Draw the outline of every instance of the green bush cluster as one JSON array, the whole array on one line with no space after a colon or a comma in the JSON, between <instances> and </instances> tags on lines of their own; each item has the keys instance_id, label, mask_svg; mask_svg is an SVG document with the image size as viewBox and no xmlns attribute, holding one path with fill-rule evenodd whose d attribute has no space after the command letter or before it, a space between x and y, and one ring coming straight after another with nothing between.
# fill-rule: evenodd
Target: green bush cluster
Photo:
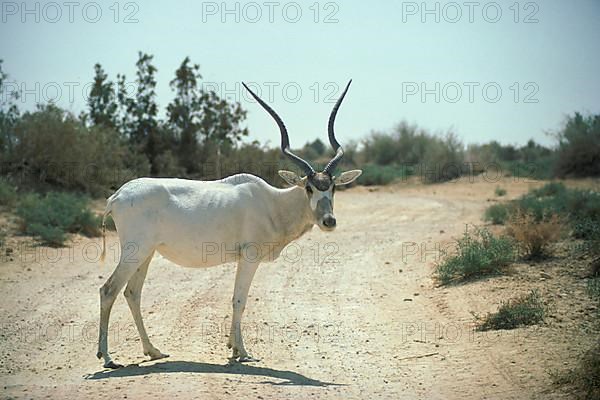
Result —
<instances>
[{"instance_id":1,"label":"green bush cluster","mask_svg":"<svg viewBox=\"0 0 600 400\"><path fill-rule=\"evenodd\" d=\"M475 228L474 232L465 232L462 238L458 239L456 243L457 247L457 254L448 256L440 263L436 266L436 275L442 284L446 284L457 281L461 281L496 274L502 272L503 268L514 261L516 252L515 243L509 237L503 236L494 236L491 232L484 228Z\"/></svg>"},{"instance_id":2,"label":"green bush cluster","mask_svg":"<svg viewBox=\"0 0 600 400\"><path fill-rule=\"evenodd\" d=\"M391 133L375 132L363 140L363 148L357 159L362 162L361 169L365 165L370 165L371 170L363 181L382 182L377 184L394 181L396 173L400 177L408 172L420 175L423 182L428 183L447 181L458 177L463 173L464 155L464 147L462 143L454 133L450 132L444 135L434 135L413 125L411 126L403 122L396 126ZM374 170L374 165L381 168Z\"/></svg>"},{"instance_id":3,"label":"green bush cluster","mask_svg":"<svg viewBox=\"0 0 600 400\"><path fill-rule=\"evenodd\" d=\"M510 206L506 204L495 204L490 206L485 210L484 215L484 220L491 222L493 224L504 224L507 220L510 214Z\"/></svg>"},{"instance_id":4,"label":"green bush cluster","mask_svg":"<svg viewBox=\"0 0 600 400\"><path fill-rule=\"evenodd\" d=\"M591 190L575 189L569 189L559 182L551 182L522 196L514 201L502 204L495 204L486 209L484 219L495 224L504 224L512 213L518 210L535 216L536 220L540 221L552 215L557 215L566 219L570 226L574 237L591 240L600 237L600 193Z\"/></svg>"},{"instance_id":5,"label":"green bush cluster","mask_svg":"<svg viewBox=\"0 0 600 400\"><path fill-rule=\"evenodd\" d=\"M386 185L398 180L403 180L408 176L410 171L401 166L383 166L375 164L366 164L361 167L363 173L358 179L358 184L367 186L376 185Z\"/></svg>"},{"instance_id":6,"label":"green bush cluster","mask_svg":"<svg viewBox=\"0 0 600 400\"><path fill-rule=\"evenodd\" d=\"M591 297L600 302L600 277L593 277L595 278L591 278L588 282L588 291Z\"/></svg>"},{"instance_id":7,"label":"green bush cluster","mask_svg":"<svg viewBox=\"0 0 600 400\"><path fill-rule=\"evenodd\" d=\"M532 179L550 179L553 175L553 167L555 156L553 150L529 140L525 146L503 145L496 141L491 141L490 143L478 145L469 145L466 152L466 160L473 164L474 172L483 171L487 169L500 172L503 176L511 176Z\"/></svg>"},{"instance_id":8,"label":"green bush cluster","mask_svg":"<svg viewBox=\"0 0 600 400\"><path fill-rule=\"evenodd\" d=\"M95 64L93 82L85 111L76 116L51 104L40 104L37 110L20 113L15 95L0 102L0 153L3 163L3 176L20 178L19 189L76 191L99 197L107 195L126 181L141 176L173 176L197 179L218 179L235 172L248 172L256 174L273 184L282 184L275 171L286 162L276 146L261 146L258 142L243 143L242 138L250 135L244 124L246 113L239 103L222 98L215 91L205 91L199 66L186 57L176 71L170 85L174 95L162 114L157 101L157 72L152 55L140 52L136 64L136 93L126 96L126 77L118 73L115 81L111 81L100 64ZM486 144L465 146L453 132L435 134L403 121L390 131L372 133L359 142L342 143L346 154L339 168L364 168L358 183L383 185L410 175L418 175L424 183L449 181L467 173L479 173L493 166L501 169L503 174L532 178L547 178L555 176L600 176L600 115L584 116L577 113L568 117L564 125L556 135L558 142L556 149L545 147L531 140L524 146L504 145L494 141ZM325 165L333 155L331 147L320 138L295 150L318 168ZM577 220L577 229L584 237L592 229L585 218ZM2 70L0 61L0 84L9 77ZM273 143L279 143L279 138L274 136ZM263 112L258 108L252 108L253 112Z\"/></svg>"},{"instance_id":9,"label":"green bush cluster","mask_svg":"<svg viewBox=\"0 0 600 400\"><path fill-rule=\"evenodd\" d=\"M4 179L0 178L0 206L8 207L12 207L16 203L17 197L16 189L8 182Z\"/></svg>"},{"instance_id":10,"label":"green bush cluster","mask_svg":"<svg viewBox=\"0 0 600 400\"><path fill-rule=\"evenodd\" d=\"M508 301L502 302L496 313L489 313L478 322L477 329L481 331L507 329L513 329L518 327L536 324L543 321L545 313L545 308L538 291L532 291L528 294Z\"/></svg>"},{"instance_id":11,"label":"green bush cluster","mask_svg":"<svg viewBox=\"0 0 600 400\"><path fill-rule=\"evenodd\" d=\"M16 124L14 130L16 141L12 150L6 157L9 161L8 173L17 174L24 184L31 188L45 190L55 188L85 192L95 196L101 196L107 194L110 188L117 187L133 177L149 173L148 161L144 161L143 156L135 156L115 130L102 126L88 126L78 118L53 105L39 106L36 111L25 113Z\"/></svg>"},{"instance_id":12,"label":"green bush cluster","mask_svg":"<svg viewBox=\"0 0 600 400\"><path fill-rule=\"evenodd\" d=\"M23 232L39 238L43 244L51 246L62 246L65 242L67 233L81 233L87 236L98 236L100 232L99 227L100 223L99 218L90 211L87 205L88 201L86 197L69 193L55 192L50 192L43 196L33 193L28 194L21 198L16 211L21 220L21 228Z\"/></svg>"},{"instance_id":13,"label":"green bush cluster","mask_svg":"<svg viewBox=\"0 0 600 400\"><path fill-rule=\"evenodd\" d=\"M562 177L575 177L600 176L600 115L593 115L585 116L579 113L575 113L574 116L568 118L564 126L557 135L559 143L557 153L557 159L554 170L557 176Z\"/></svg>"}]
</instances>

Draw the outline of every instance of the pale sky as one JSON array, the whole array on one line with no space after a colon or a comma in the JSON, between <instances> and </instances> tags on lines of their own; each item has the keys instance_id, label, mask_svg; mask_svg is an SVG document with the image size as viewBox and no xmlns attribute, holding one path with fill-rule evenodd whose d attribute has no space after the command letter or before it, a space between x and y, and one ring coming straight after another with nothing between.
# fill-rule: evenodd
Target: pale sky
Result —
<instances>
[{"instance_id":1,"label":"pale sky","mask_svg":"<svg viewBox=\"0 0 600 400\"><path fill-rule=\"evenodd\" d=\"M495 141L521 145L531 138L548 145L554 142L543 133L558 129L565 116L576 111L600 113L600 1L566 1L432 2L382 1L295 2L291 1L223 2L219 1L133 2L111 0L94 2L1 2L0 56L11 79L8 84L20 86L26 90L20 109L32 109L35 103L61 94L56 103L77 113L85 108L84 87L92 81L94 63L100 62L113 81L122 72L133 82L138 50L153 54L158 73L158 103L163 111L173 96L168 84L185 56L200 64L204 80L223 95L240 100L249 113L247 123L253 139L278 145L279 133L271 118L243 92L239 81L252 82L282 117L290 131L292 148L319 137L326 139L327 118L335 100L350 77L354 82L338 115L336 130L341 142L360 139L373 130L389 130L402 119L438 133L452 128L466 143Z\"/></svg>"}]
</instances>

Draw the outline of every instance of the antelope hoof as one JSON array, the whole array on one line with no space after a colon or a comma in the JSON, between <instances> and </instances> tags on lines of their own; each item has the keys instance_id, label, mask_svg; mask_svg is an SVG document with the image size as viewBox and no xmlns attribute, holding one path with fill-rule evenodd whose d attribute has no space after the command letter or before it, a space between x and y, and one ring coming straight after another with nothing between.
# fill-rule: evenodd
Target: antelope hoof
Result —
<instances>
[{"instance_id":1,"label":"antelope hoof","mask_svg":"<svg viewBox=\"0 0 600 400\"><path fill-rule=\"evenodd\" d=\"M171 355L167 354L160 353L157 355L151 355L150 358L151 360L155 360L160 359L167 358Z\"/></svg>"},{"instance_id":2,"label":"antelope hoof","mask_svg":"<svg viewBox=\"0 0 600 400\"><path fill-rule=\"evenodd\" d=\"M245 355L247 356L241 356L236 360L241 363L250 362L259 362L260 360L249 355Z\"/></svg>"},{"instance_id":3,"label":"antelope hoof","mask_svg":"<svg viewBox=\"0 0 600 400\"><path fill-rule=\"evenodd\" d=\"M150 360L154 360L161 359L169 357L169 354L164 354L157 350L155 350L153 351L145 352L145 355L150 356Z\"/></svg>"},{"instance_id":4,"label":"antelope hoof","mask_svg":"<svg viewBox=\"0 0 600 400\"><path fill-rule=\"evenodd\" d=\"M112 369L116 369L123 368L123 365L115 363L112 360L104 364L104 368Z\"/></svg>"}]
</instances>

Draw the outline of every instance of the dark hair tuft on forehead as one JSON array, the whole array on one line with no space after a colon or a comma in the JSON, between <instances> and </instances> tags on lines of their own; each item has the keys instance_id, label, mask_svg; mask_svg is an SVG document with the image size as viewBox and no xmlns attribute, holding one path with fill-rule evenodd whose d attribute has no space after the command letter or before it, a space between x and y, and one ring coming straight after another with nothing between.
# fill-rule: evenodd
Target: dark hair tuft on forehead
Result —
<instances>
[{"instance_id":1,"label":"dark hair tuft on forehead","mask_svg":"<svg viewBox=\"0 0 600 400\"><path fill-rule=\"evenodd\" d=\"M333 182L331 177L330 175L326 173L319 172L308 178L310 179L308 180L320 191L324 191L328 190L331 186Z\"/></svg>"}]
</instances>

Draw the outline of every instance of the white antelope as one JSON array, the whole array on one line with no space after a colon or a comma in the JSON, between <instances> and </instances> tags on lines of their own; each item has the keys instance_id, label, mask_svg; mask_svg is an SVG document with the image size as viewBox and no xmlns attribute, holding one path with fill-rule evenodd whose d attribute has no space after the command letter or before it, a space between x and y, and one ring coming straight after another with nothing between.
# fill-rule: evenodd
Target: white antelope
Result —
<instances>
[{"instance_id":1,"label":"white antelope","mask_svg":"<svg viewBox=\"0 0 600 400\"><path fill-rule=\"evenodd\" d=\"M290 151L287 130L279 115L244 84L246 88L256 100L274 119L279 126L282 152L304 171L305 177L300 177L294 172L282 170L278 174L292 187L284 189L275 188L256 176L245 174L234 175L217 181L200 181L177 179L140 178L128 182L108 199L104 217L111 214L114 220L120 241L121 252L120 261L111 276L100 289L101 308L97 358L103 357L105 368L120 368L119 364L113 362L108 350L108 326L111 309L118 294L126 284L124 293L141 338L144 354L153 359L168 357L152 345L146 332L140 310L141 292L150 262L156 250L171 262L188 267L211 267L227 262L221 249L227 249L228 254L235 250L234 259L238 262L232 303L233 313L228 345L233 351L231 360L254 361L244 348L241 329L241 320L252 279L260 262L275 259L285 246L305 233L316 223L324 231L332 231L336 225L333 209L334 187L352 182L361 174L360 170L347 171L336 177L333 172L344 153L334 135L334 122L339 107L350 85L350 81L334 107L329 119L328 136L336 154L322 172L315 172L309 163Z\"/></svg>"}]
</instances>

